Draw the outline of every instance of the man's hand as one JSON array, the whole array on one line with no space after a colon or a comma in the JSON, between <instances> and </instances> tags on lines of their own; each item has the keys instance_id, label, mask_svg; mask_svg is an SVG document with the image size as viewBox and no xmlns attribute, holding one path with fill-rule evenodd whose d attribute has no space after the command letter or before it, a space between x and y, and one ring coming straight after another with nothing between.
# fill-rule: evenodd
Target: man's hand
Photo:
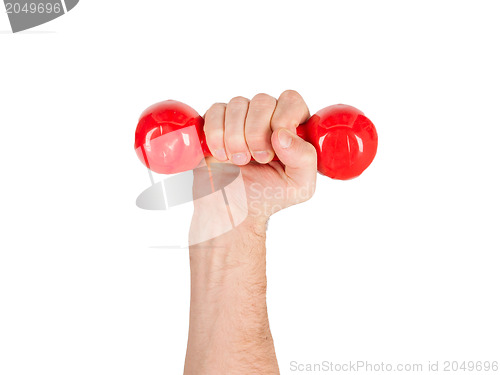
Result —
<instances>
[{"instance_id":1,"label":"man's hand","mask_svg":"<svg viewBox=\"0 0 500 375\"><path fill-rule=\"evenodd\" d=\"M281 94L278 100L266 94L258 94L251 100L241 97L235 97L227 103L216 103L206 112L204 129L208 146L214 157L205 159L209 168L215 162L232 164L227 167L228 174L235 169L233 165L240 166L245 189L229 188L224 191L228 196L226 201L234 217L248 217L246 222L262 226L273 213L292 205L308 200L314 194L317 171L317 160L315 148L295 134L297 126L309 119L309 110L302 97L296 91L288 90ZM219 215L227 215L227 210L214 195L212 202L208 199L195 201L195 215L193 223L192 238L210 238L210 231L217 231L209 225L217 226L221 223L212 220ZM209 177L195 170L194 191L199 190L210 184ZM220 175L224 171L219 164L216 172ZM276 154L280 161L271 161ZM252 156L256 161L251 161Z\"/></svg>"},{"instance_id":2,"label":"man's hand","mask_svg":"<svg viewBox=\"0 0 500 375\"><path fill-rule=\"evenodd\" d=\"M190 232L191 298L190 328L185 370L186 375L204 375L275 374L279 373L267 316L266 295L265 240L266 222L273 213L290 206L307 200L314 194L317 170L316 148L296 135L296 127L308 119L310 110L297 92L289 90L282 93L278 100L266 94L258 94L251 100L237 96L227 103L215 103L205 114L205 132L208 146L215 157L206 159L208 173L194 171L194 196L213 182L212 166L218 162L217 174L232 174L236 165L241 167L243 186L227 186L224 199L214 194L194 201L194 213ZM231 216L245 218L233 230L221 235L221 223L228 217L227 205L230 209ZM271 161L276 154L280 161Z\"/></svg>"}]
</instances>

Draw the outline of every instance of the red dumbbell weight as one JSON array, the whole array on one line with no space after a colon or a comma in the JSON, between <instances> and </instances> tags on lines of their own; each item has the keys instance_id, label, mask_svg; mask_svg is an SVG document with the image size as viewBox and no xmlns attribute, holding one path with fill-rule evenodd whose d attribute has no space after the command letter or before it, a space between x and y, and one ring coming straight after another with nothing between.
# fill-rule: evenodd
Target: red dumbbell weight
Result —
<instances>
[{"instance_id":1,"label":"red dumbbell weight","mask_svg":"<svg viewBox=\"0 0 500 375\"><path fill-rule=\"evenodd\" d=\"M166 174L178 173L196 168L203 158L211 155L206 143L205 135L203 129L204 120L196 111L187 105L173 100L168 100L153 105L146 109L141 115L135 134L135 147L138 157L148 168L157 173ZM372 122L359 110L351 106L339 104L327 107L319 111L306 122L297 127L297 135L314 145L318 155L318 171L322 174L335 179L346 180L359 176L372 162L377 150L378 138L376 130Z\"/></svg>"}]
</instances>

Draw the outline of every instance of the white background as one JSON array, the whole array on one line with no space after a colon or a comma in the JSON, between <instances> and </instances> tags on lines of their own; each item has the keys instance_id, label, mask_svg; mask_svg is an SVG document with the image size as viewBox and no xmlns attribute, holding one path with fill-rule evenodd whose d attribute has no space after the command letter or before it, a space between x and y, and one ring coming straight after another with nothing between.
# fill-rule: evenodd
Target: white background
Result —
<instances>
[{"instance_id":1,"label":"white background","mask_svg":"<svg viewBox=\"0 0 500 375\"><path fill-rule=\"evenodd\" d=\"M27 32L11 35L6 14L0 14L1 237L0 242L0 374L182 374L187 337L189 302L189 271L187 250L152 249L189 225L188 215L168 226L168 212L143 211L135 206L135 199L149 185L149 177L132 150L136 118L149 104L169 98L185 102L203 113L214 102L265 92L277 96L287 88L302 93L313 113L330 104L343 103L357 106L377 125L380 151L372 165L359 179L343 182L320 177L317 195L305 204L280 212L271 219L268 232L268 297L270 321L282 374L291 374L290 361L303 362L365 360L376 364L457 360L500 360L499 183L500 95L498 2L426 1L415 2L387 1L98 1L84 0L65 16Z\"/></svg>"}]
</instances>

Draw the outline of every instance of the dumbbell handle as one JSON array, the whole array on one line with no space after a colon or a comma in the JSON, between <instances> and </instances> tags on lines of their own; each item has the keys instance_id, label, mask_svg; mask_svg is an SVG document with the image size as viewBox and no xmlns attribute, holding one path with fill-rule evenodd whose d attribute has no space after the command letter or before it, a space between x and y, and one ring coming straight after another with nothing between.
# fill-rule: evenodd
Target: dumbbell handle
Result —
<instances>
[{"instance_id":1,"label":"dumbbell handle","mask_svg":"<svg viewBox=\"0 0 500 375\"><path fill-rule=\"evenodd\" d=\"M157 173L172 174L194 169L203 158L211 155L208 147L203 129L204 120L196 111L187 105L173 100L168 100L151 106L143 112L138 123L135 136L135 149L140 160L149 168ZM372 163L377 150L378 140L377 132L373 124L362 112L355 108L347 105L339 104L327 107L319 111L305 122L297 127L297 133L300 137L314 145L318 156L318 171L323 174L335 179L347 180L358 176Z\"/></svg>"},{"instance_id":2,"label":"dumbbell handle","mask_svg":"<svg viewBox=\"0 0 500 375\"><path fill-rule=\"evenodd\" d=\"M204 157L208 157L213 156L208 146L204 132L201 132L201 134L199 134L200 145L201 145L203 151ZM307 141L308 141L306 121L306 123L300 124L296 129L297 135L301 138ZM275 155L272 161L279 161L279 158ZM251 160L255 162L255 160L252 156Z\"/></svg>"}]
</instances>

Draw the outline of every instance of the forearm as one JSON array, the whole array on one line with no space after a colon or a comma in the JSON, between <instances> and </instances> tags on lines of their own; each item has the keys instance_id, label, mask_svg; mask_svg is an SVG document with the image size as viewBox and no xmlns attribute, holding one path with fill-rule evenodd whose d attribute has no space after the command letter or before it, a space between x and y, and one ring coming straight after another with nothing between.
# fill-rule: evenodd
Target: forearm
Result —
<instances>
[{"instance_id":1,"label":"forearm","mask_svg":"<svg viewBox=\"0 0 500 375\"><path fill-rule=\"evenodd\" d=\"M266 268L265 225L247 221L234 230L216 238L190 247L191 283L191 304L189 336L185 367L185 375L264 374L279 374L273 342L268 323L266 299Z\"/></svg>"}]
</instances>

